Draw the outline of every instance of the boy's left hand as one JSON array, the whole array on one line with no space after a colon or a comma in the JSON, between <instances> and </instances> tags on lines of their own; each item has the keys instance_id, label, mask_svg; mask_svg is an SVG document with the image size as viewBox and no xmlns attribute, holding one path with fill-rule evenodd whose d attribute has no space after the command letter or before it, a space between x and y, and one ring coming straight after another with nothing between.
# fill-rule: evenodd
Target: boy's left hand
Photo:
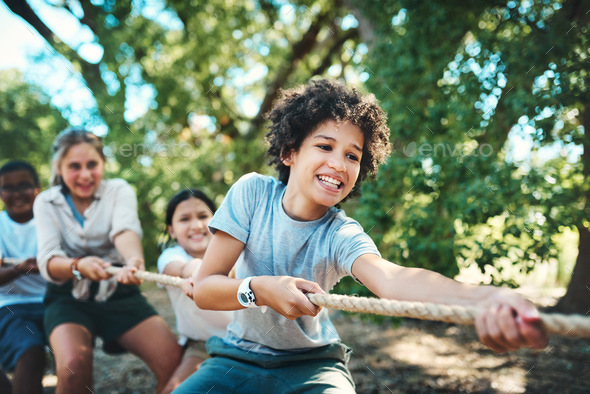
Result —
<instances>
[{"instance_id":1,"label":"boy's left hand","mask_svg":"<svg viewBox=\"0 0 590 394\"><path fill-rule=\"evenodd\" d=\"M536 308L531 302L509 289L500 289L479 306L483 309L476 318L475 325L481 342L496 352L500 353L525 347L540 349L544 348L548 342L548 335Z\"/></svg>"}]
</instances>

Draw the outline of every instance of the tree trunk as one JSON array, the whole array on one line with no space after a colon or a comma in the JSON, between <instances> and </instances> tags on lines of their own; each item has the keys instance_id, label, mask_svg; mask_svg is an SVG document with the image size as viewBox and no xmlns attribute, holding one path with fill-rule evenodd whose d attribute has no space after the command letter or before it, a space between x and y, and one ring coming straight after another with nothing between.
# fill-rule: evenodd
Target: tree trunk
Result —
<instances>
[{"instance_id":1,"label":"tree trunk","mask_svg":"<svg viewBox=\"0 0 590 394\"><path fill-rule=\"evenodd\" d=\"M590 188L585 192L586 196L584 214L580 223L577 227L579 234L579 251L577 259L566 294L559 301L553 310L564 313L576 313L586 315L590 315L590 229L583 225L584 219L590 219ZM586 185L590 180L590 103L586 104L582 114L584 133L583 153L581 158L583 165L583 173Z\"/></svg>"},{"instance_id":2,"label":"tree trunk","mask_svg":"<svg viewBox=\"0 0 590 394\"><path fill-rule=\"evenodd\" d=\"M562 297L553 309L557 312L566 313L590 314L590 230L582 225L577 227L579 232L579 253L566 294Z\"/></svg>"}]
</instances>

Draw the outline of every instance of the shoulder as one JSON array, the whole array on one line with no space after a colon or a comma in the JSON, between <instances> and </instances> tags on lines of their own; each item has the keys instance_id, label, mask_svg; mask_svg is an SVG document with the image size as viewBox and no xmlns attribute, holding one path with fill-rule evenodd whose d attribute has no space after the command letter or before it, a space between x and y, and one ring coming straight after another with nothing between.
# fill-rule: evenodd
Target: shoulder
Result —
<instances>
[{"instance_id":1,"label":"shoulder","mask_svg":"<svg viewBox=\"0 0 590 394\"><path fill-rule=\"evenodd\" d=\"M336 233L349 236L355 234L364 233L363 227L354 219L347 216L343 210L332 207L331 210L333 216L329 223Z\"/></svg>"},{"instance_id":2,"label":"shoulder","mask_svg":"<svg viewBox=\"0 0 590 394\"><path fill-rule=\"evenodd\" d=\"M115 199L120 193L131 194L135 195L135 192L132 186L126 181L122 179L114 178L116 179L108 179L102 180L101 184L99 188L95 194L95 198L100 198Z\"/></svg>"},{"instance_id":3,"label":"shoulder","mask_svg":"<svg viewBox=\"0 0 590 394\"><path fill-rule=\"evenodd\" d=\"M0 231L5 230L11 226L11 224L12 220L11 220L6 211L0 211Z\"/></svg>"},{"instance_id":4,"label":"shoulder","mask_svg":"<svg viewBox=\"0 0 590 394\"><path fill-rule=\"evenodd\" d=\"M236 183L244 184L261 185L274 185L280 182L275 178L271 176L263 175L255 172L251 172L242 176Z\"/></svg>"},{"instance_id":5,"label":"shoulder","mask_svg":"<svg viewBox=\"0 0 590 394\"><path fill-rule=\"evenodd\" d=\"M231 188L232 193L245 194L254 193L257 195L260 193L265 193L273 189L282 184L276 178L252 172L242 176Z\"/></svg>"},{"instance_id":6,"label":"shoulder","mask_svg":"<svg viewBox=\"0 0 590 394\"><path fill-rule=\"evenodd\" d=\"M40 203L49 203L66 202L63 194L61 191L61 186L57 185L59 186L54 186L46 190L41 192L35 199L35 204Z\"/></svg>"},{"instance_id":7,"label":"shoulder","mask_svg":"<svg viewBox=\"0 0 590 394\"><path fill-rule=\"evenodd\" d=\"M132 189L131 185L126 181L124 179L116 178L114 179L104 179L102 182L105 188L116 188L114 189L128 188Z\"/></svg>"},{"instance_id":8,"label":"shoulder","mask_svg":"<svg viewBox=\"0 0 590 394\"><path fill-rule=\"evenodd\" d=\"M186 255L186 251L180 246L176 245L165 249L160 256L160 258L169 256L174 255L178 255L178 256L182 255Z\"/></svg>"},{"instance_id":9,"label":"shoulder","mask_svg":"<svg viewBox=\"0 0 590 394\"><path fill-rule=\"evenodd\" d=\"M192 259L186 252L183 248L178 245L171 247L164 250L160 256L158 257L157 264L159 272L163 272L167 264L173 261L188 261Z\"/></svg>"}]
</instances>

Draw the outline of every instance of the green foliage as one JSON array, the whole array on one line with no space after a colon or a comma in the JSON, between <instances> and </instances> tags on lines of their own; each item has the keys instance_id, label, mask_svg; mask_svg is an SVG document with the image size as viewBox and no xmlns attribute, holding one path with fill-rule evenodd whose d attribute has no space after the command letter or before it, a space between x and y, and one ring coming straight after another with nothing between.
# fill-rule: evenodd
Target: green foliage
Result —
<instances>
[{"instance_id":1,"label":"green foliage","mask_svg":"<svg viewBox=\"0 0 590 394\"><path fill-rule=\"evenodd\" d=\"M251 171L270 172L265 163L264 128L263 115L276 97L279 89L304 82L314 75L324 73L335 63L345 73L359 66L360 56L351 60L349 51L355 51L360 42L356 28L342 29L342 19L349 11L327 0L278 3L262 1L190 1L135 2L127 0L114 2L80 2L78 11L68 7L61 8L93 32L95 43L105 51L98 64L89 63L55 37L48 37L53 48L71 62L77 78L81 78L92 92L97 105L79 125L91 127L103 123L109 128L104 140L109 154L108 176L125 178L136 188L140 208L139 212L144 231L144 245L147 266L154 266L158 253L156 242L164 229L163 214L168 198L184 187L198 187L213 195L217 203L240 176ZM131 103L139 97L145 100L149 109L138 117ZM54 55L38 55L39 64L56 65Z\"/></svg>"},{"instance_id":2,"label":"green foliage","mask_svg":"<svg viewBox=\"0 0 590 394\"><path fill-rule=\"evenodd\" d=\"M449 3L397 1L357 2L372 25L376 38L367 63L373 72L365 85L379 97L389 116L395 153L381 171L379 181L365 185L356 215L363 224L374 226L372 234L384 256L402 264L429 268L451 276L457 272L457 265L477 264L482 271L493 267L493 283L514 284L501 271L501 262L508 260L527 273L538 262L557 257L557 249L551 238L565 227L582 225L588 214L583 197L588 185L580 162L573 162L565 151L569 144L582 144L588 149L579 116L588 100L586 64L588 49L588 13L576 2L556 2L542 1L489 5L485 2ZM509 132L516 136L525 132L513 125L526 126L534 147L529 161L522 163L511 158ZM549 160L547 146L558 152Z\"/></svg>"},{"instance_id":3,"label":"green foliage","mask_svg":"<svg viewBox=\"0 0 590 394\"><path fill-rule=\"evenodd\" d=\"M49 159L51 152L51 144L47 142L52 140L67 124L60 112L49 103L49 98L39 87L25 82L22 73L13 69L0 71L0 127L2 134L2 141L0 145L0 165L11 160L25 160L31 163L38 171L43 185L47 186L50 172Z\"/></svg>"},{"instance_id":4,"label":"green foliage","mask_svg":"<svg viewBox=\"0 0 590 394\"><path fill-rule=\"evenodd\" d=\"M475 263L482 271L491 269L494 283L511 283L501 270L507 260L526 273L536 262L556 258L555 236L568 227L588 225L588 169L572 151L572 147L590 149L588 136L581 124L587 107L588 10L582 1L545 1L493 3L482 1L461 2L409 1L296 1L291 3L259 1L163 1L149 4L130 1L80 3L84 16L79 21L91 29L105 53L97 65L87 62L57 39L49 43L68 59L92 92L98 107L84 120L86 126L107 123L108 175L126 178L137 189L148 266L154 264L158 253L156 242L164 229L163 212L169 197L185 187L201 187L219 203L228 189L241 175L251 171L270 172L265 163L263 115L282 88L293 86L317 75L328 75L356 83L366 79L366 88L375 94L388 114L394 152L376 179L363 185L362 198L345 203L348 214L359 221L376 242L384 257L404 265L426 267L453 277L461 265ZM9 152L28 155L29 146L40 146L40 164L59 123L42 128L38 145L15 141ZM520 135L531 139L531 154L520 160L511 144ZM361 286L350 280L340 282L336 291L367 295ZM146 99L147 112L133 116L130 104L137 96ZM30 115L12 121L38 121ZM7 101L2 110L14 118ZM33 126L23 123L20 129L34 130ZM358 22L345 26L345 19Z\"/></svg>"}]
</instances>

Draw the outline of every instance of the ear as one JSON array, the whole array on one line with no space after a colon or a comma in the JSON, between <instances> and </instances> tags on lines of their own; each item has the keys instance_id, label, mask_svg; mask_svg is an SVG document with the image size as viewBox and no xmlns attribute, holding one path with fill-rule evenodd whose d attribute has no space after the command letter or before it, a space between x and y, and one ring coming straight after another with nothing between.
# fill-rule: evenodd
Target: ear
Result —
<instances>
[{"instance_id":1,"label":"ear","mask_svg":"<svg viewBox=\"0 0 590 394\"><path fill-rule=\"evenodd\" d=\"M285 154L283 155L281 160L284 165L288 167L292 165L293 163L293 152L292 150Z\"/></svg>"},{"instance_id":2,"label":"ear","mask_svg":"<svg viewBox=\"0 0 590 394\"><path fill-rule=\"evenodd\" d=\"M174 232L174 231L171 225L167 225L167 229L170 236L173 240L177 240L176 239Z\"/></svg>"}]
</instances>

